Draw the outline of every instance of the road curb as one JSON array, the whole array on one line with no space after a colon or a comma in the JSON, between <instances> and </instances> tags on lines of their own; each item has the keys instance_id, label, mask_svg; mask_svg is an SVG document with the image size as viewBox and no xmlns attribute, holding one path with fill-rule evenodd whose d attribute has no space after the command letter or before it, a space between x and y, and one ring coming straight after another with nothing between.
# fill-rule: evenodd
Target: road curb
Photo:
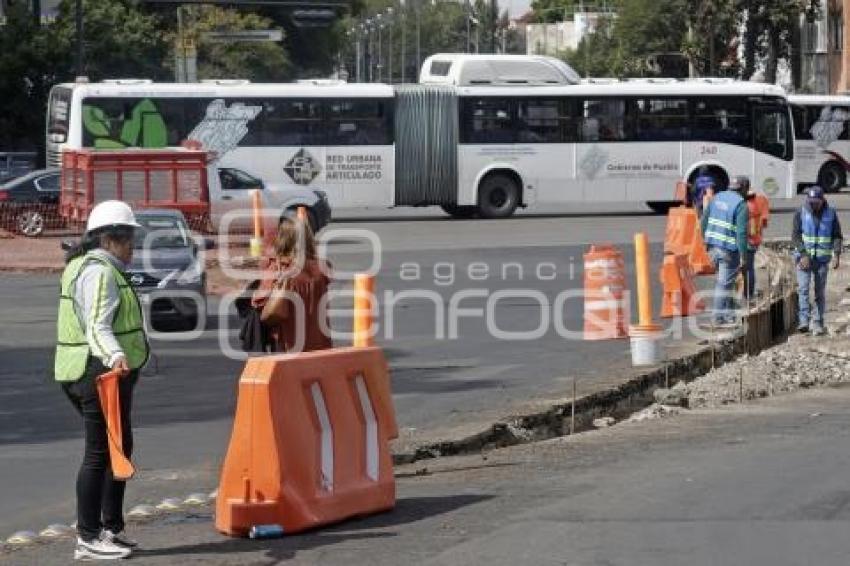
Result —
<instances>
[{"instance_id":1,"label":"road curb","mask_svg":"<svg viewBox=\"0 0 850 566\"><path fill-rule=\"evenodd\" d=\"M577 398L574 402L561 402L552 404L544 410L516 416L494 423L481 432L463 438L429 443L407 451L393 454L394 465L402 465L439 457L469 454L520 444L540 441L569 434L572 420L574 433L592 429L594 420L623 413L651 403L652 391L679 381L689 382L745 354L753 355L786 339L793 327L795 318L796 290L793 285L779 285L780 295L748 315L745 333L717 341L691 354L669 360L665 364L642 373L616 387ZM788 261L772 249L782 250L790 244L786 241L769 242L772 254L767 260L774 264L774 273L780 273L775 265L778 261L785 268Z\"/></svg>"}]
</instances>

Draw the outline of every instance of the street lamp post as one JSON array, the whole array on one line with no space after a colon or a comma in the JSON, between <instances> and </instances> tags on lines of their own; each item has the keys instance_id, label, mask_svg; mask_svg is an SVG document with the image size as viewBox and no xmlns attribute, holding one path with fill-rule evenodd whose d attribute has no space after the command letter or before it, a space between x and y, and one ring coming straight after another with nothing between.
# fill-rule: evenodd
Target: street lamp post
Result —
<instances>
[{"instance_id":1,"label":"street lamp post","mask_svg":"<svg viewBox=\"0 0 850 566\"><path fill-rule=\"evenodd\" d=\"M392 7L388 7L386 11L388 26L388 81L391 85L393 82L393 27L394 22L393 17L393 11Z\"/></svg>"},{"instance_id":2,"label":"street lamp post","mask_svg":"<svg viewBox=\"0 0 850 566\"><path fill-rule=\"evenodd\" d=\"M421 0L414 0L416 4L416 72L418 73L421 67Z\"/></svg>"},{"instance_id":3,"label":"street lamp post","mask_svg":"<svg viewBox=\"0 0 850 566\"><path fill-rule=\"evenodd\" d=\"M400 14L401 22L401 82L403 85L406 81L406 66L407 62L406 55L406 7L405 0L400 0L402 1Z\"/></svg>"},{"instance_id":4,"label":"street lamp post","mask_svg":"<svg viewBox=\"0 0 850 566\"><path fill-rule=\"evenodd\" d=\"M382 19L382 14L376 14L376 25L378 34L377 39L377 81L382 82L383 65L382 44L382 32L383 24Z\"/></svg>"},{"instance_id":5,"label":"street lamp post","mask_svg":"<svg viewBox=\"0 0 850 566\"><path fill-rule=\"evenodd\" d=\"M84 30L83 17L83 11L82 0L75 0L75 13L76 57L76 73L78 78L81 78L85 76L84 67L84 41L83 34Z\"/></svg>"}]
</instances>

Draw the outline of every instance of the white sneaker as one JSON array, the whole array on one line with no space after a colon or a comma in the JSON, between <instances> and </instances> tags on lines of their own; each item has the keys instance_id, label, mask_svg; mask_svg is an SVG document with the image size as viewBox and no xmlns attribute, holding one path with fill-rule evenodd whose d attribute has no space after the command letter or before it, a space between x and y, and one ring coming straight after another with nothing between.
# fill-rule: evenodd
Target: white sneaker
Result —
<instances>
[{"instance_id":1,"label":"white sneaker","mask_svg":"<svg viewBox=\"0 0 850 566\"><path fill-rule=\"evenodd\" d=\"M102 538L123 547L130 548L132 549L138 547L139 543L135 540L128 537L122 533L114 533L108 529L104 529L102 533Z\"/></svg>"},{"instance_id":2,"label":"white sneaker","mask_svg":"<svg viewBox=\"0 0 850 566\"><path fill-rule=\"evenodd\" d=\"M126 547L120 546L108 540L102 535L98 538L87 542L78 537L74 555L74 560L114 560L127 558L132 554L132 550Z\"/></svg>"}]
</instances>

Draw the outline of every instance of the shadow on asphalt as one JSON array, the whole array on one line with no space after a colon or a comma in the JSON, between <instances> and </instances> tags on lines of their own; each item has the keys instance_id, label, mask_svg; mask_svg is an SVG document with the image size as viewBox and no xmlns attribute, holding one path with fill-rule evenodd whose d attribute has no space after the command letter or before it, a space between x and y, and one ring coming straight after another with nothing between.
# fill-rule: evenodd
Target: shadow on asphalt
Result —
<instances>
[{"instance_id":1,"label":"shadow on asphalt","mask_svg":"<svg viewBox=\"0 0 850 566\"><path fill-rule=\"evenodd\" d=\"M238 538L223 538L219 541L176 546L158 549L140 550L133 554L138 558L162 556L217 555L265 551L265 555L255 564L276 564L280 561L294 559L298 552L354 540L384 539L397 536L397 532L361 532L371 529L391 528L452 512L460 508L490 500L496 496L489 495L473 495L466 494L438 497L415 497L399 499L391 512L348 520L333 527L298 535L289 536L278 539L253 540ZM183 521L170 521L174 523L197 523L213 519L210 513L206 516L195 516Z\"/></svg>"}]
</instances>

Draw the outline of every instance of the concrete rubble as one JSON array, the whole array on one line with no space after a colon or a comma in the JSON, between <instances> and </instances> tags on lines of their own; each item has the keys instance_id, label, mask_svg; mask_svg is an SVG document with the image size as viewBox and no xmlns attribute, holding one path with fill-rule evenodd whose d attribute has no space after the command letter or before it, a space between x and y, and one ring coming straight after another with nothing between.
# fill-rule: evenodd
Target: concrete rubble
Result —
<instances>
[{"instance_id":1,"label":"concrete rubble","mask_svg":"<svg viewBox=\"0 0 850 566\"><path fill-rule=\"evenodd\" d=\"M656 390L654 396L656 402L693 408L714 407L814 387L846 382L850 382L850 338L819 339L803 335L791 336L788 342L762 352L755 356L745 356L712 371L689 383L679 382L673 388Z\"/></svg>"}]
</instances>

